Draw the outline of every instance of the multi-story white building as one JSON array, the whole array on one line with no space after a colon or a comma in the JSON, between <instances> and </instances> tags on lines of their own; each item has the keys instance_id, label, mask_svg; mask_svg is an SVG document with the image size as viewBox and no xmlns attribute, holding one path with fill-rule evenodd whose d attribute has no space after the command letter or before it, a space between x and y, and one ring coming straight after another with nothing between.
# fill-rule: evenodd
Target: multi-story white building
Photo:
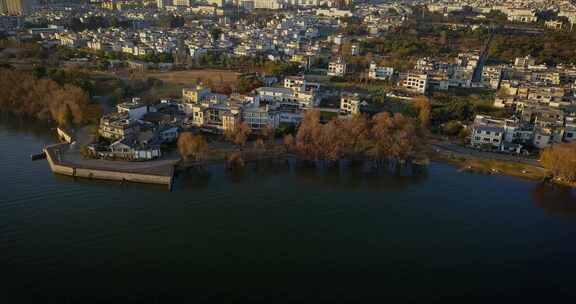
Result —
<instances>
[{"instance_id":1,"label":"multi-story white building","mask_svg":"<svg viewBox=\"0 0 576 304\"><path fill-rule=\"evenodd\" d=\"M394 72L394 68L390 67L378 66L376 63L372 62L369 67L368 75L369 79L384 80L390 79L393 76Z\"/></svg>"},{"instance_id":2,"label":"multi-story white building","mask_svg":"<svg viewBox=\"0 0 576 304\"><path fill-rule=\"evenodd\" d=\"M256 97L260 100L269 103L277 103L285 105L291 105L296 107L305 108L310 108L318 106L319 101L315 92L313 91L301 91L289 88L267 87L261 87L256 90Z\"/></svg>"},{"instance_id":3,"label":"multi-story white building","mask_svg":"<svg viewBox=\"0 0 576 304\"><path fill-rule=\"evenodd\" d=\"M341 77L346 75L347 71L347 65L345 61L340 57L339 56L336 60L330 61L327 74L329 76L337 76Z\"/></svg>"},{"instance_id":4,"label":"multi-story white building","mask_svg":"<svg viewBox=\"0 0 576 304\"><path fill-rule=\"evenodd\" d=\"M280 120L280 113L274 110L268 105L262 107L256 104L256 105L243 108L242 113L242 120L253 130L259 130L267 128L267 127L276 128L279 126Z\"/></svg>"},{"instance_id":5,"label":"multi-story white building","mask_svg":"<svg viewBox=\"0 0 576 304\"><path fill-rule=\"evenodd\" d=\"M121 103L117 105L117 113L124 114L128 115L129 119L135 120L139 120L143 118L148 112L148 106L141 102L139 98L134 98L129 102Z\"/></svg>"},{"instance_id":6,"label":"multi-story white building","mask_svg":"<svg viewBox=\"0 0 576 304\"><path fill-rule=\"evenodd\" d=\"M531 23L536 22L538 18L534 10L528 9L509 9L507 12L507 19L510 21L518 22Z\"/></svg>"},{"instance_id":7,"label":"multi-story white building","mask_svg":"<svg viewBox=\"0 0 576 304\"><path fill-rule=\"evenodd\" d=\"M191 4L191 0L173 0L173 5L179 7L189 7Z\"/></svg>"},{"instance_id":8,"label":"multi-story white building","mask_svg":"<svg viewBox=\"0 0 576 304\"><path fill-rule=\"evenodd\" d=\"M488 146L494 148L500 149L504 139L505 121L493 119L489 116L477 115L474 121L471 137L471 145L475 147L484 147Z\"/></svg>"},{"instance_id":9,"label":"multi-story white building","mask_svg":"<svg viewBox=\"0 0 576 304\"><path fill-rule=\"evenodd\" d=\"M340 100L340 114L345 115L355 115L360 114L361 107L368 105L365 100L364 102L358 94L342 93Z\"/></svg>"},{"instance_id":10,"label":"multi-story white building","mask_svg":"<svg viewBox=\"0 0 576 304\"><path fill-rule=\"evenodd\" d=\"M410 72L406 75L405 79L401 81L401 86L408 90L416 93L425 94L428 88L428 84L429 78L428 74L425 72L421 72L413 71L415 72Z\"/></svg>"},{"instance_id":11,"label":"multi-story white building","mask_svg":"<svg viewBox=\"0 0 576 304\"><path fill-rule=\"evenodd\" d=\"M284 87L287 88L297 91L301 92L310 91L318 91L320 87L320 84L315 82L310 82L305 79L305 76L289 76L284 79Z\"/></svg>"},{"instance_id":12,"label":"multi-story white building","mask_svg":"<svg viewBox=\"0 0 576 304\"><path fill-rule=\"evenodd\" d=\"M168 6L172 5L172 1L170 0L158 0L156 1L157 5L157 8L162 9L166 8Z\"/></svg>"},{"instance_id":13,"label":"multi-story white building","mask_svg":"<svg viewBox=\"0 0 576 304\"><path fill-rule=\"evenodd\" d=\"M254 0L252 1L253 5L253 8L258 9L269 9L274 10L281 9L282 5L281 1L277 0Z\"/></svg>"},{"instance_id":14,"label":"multi-story white building","mask_svg":"<svg viewBox=\"0 0 576 304\"><path fill-rule=\"evenodd\" d=\"M482 74L482 82L484 86L494 89L498 89L502 78L502 74L503 70L501 66L490 66L486 65L483 67Z\"/></svg>"}]
</instances>

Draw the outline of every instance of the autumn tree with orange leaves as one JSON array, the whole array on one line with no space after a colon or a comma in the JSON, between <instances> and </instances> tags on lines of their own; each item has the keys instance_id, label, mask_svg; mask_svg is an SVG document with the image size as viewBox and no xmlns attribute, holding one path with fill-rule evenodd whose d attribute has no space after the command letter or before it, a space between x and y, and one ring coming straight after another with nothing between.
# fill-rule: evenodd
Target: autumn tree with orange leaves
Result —
<instances>
[{"instance_id":1,"label":"autumn tree with orange leaves","mask_svg":"<svg viewBox=\"0 0 576 304\"><path fill-rule=\"evenodd\" d=\"M573 155L576 155L576 143L565 143L561 144L556 144L543 150L540 156L540 161L543 167L550 171L553 177L572 182L576 182L576 160Z\"/></svg>"},{"instance_id":2,"label":"autumn tree with orange leaves","mask_svg":"<svg viewBox=\"0 0 576 304\"><path fill-rule=\"evenodd\" d=\"M378 162L391 159L398 160L407 160L414 154L417 142L417 120L398 113L392 115L386 112L377 114L371 119L360 115L344 120L334 119L324 124L320 122L320 116L318 110L306 112L299 128L295 139L289 137L285 137L285 145L288 149L292 146L302 159L316 161L321 160L334 161L344 158L352 158L369 156Z\"/></svg>"},{"instance_id":3,"label":"autumn tree with orange leaves","mask_svg":"<svg viewBox=\"0 0 576 304\"><path fill-rule=\"evenodd\" d=\"M250 127L245 123L241 123L234 128L235 129L225 131L224 135L226 139L235 145L241 148L245 145L249 135L250 135L251 131Z\"/></svg>"},{"instance_id":4,"label":"autumn tree with orange leaves","mask_svg":"<svg viewBox=\"0 0 576 304\"><path fill-rule=\"evenodd\" d=\"M100 115L99 108L90 105L88 96L81 88L71 85L60 85L54 81L49 79L36 79L32 74L18 71L3 69L0 72L0 109L17 114L33 117L37 119L56 121L58 125L70 127L71 124L78 125L89 122L96 122Z\"/></svg>"},{"instance_id":5,"label":"autumn tree with orange leaves","mask_svg":"<svg viewBox=\"0 0 576 304\"><path fill-rule=\"evenodd\" d=\"M416 109L419 122L422 129L426 129L428 126L430 122L431 106L430 102L428 98L424 96L418 96L413 102L414 108Z\"/></svg>"}]
</instances>

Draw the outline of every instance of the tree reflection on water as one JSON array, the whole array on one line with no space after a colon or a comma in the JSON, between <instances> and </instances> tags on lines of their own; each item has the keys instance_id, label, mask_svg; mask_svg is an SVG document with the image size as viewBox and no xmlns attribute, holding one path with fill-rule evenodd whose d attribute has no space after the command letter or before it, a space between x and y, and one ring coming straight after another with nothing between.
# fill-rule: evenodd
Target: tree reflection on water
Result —
<instances>
[{"instance_id":1,"label":"tree reflection on water","mask_svg":"<svg viewBox=\"0 0 576 304\"><path fill-rule=\"evenodd\" d=\"M353 190L390 190L399 191L410 185L421 183L428 177L428 166L412 165L395 165L375 168L368 162L356 162L342 161L335 163L314 163L298 161L294 159L267 159L248 163L246 166L231 169L221 165L209 166L201 175L194 171L186 172L178 179L178 189L186 190L206 188L212 182L222 182L222 178L230 184L261 183L275 177L287 178L293 181L293 185L282 185L287 187L300 186L310 187L322 191Z\"/></svg>"},{"instance_id":2,"label":"tree reflection on water","mask_svg":"<svg viewBox=\"0 0 576 304\"><path fill-rule=\"evenodd\" d=\"M531 193L535 206L544 210L546 214L550 215L576 219L576 195L573 189L566 187L541 183L535 186Z\"/></svg>"}]
</instances>

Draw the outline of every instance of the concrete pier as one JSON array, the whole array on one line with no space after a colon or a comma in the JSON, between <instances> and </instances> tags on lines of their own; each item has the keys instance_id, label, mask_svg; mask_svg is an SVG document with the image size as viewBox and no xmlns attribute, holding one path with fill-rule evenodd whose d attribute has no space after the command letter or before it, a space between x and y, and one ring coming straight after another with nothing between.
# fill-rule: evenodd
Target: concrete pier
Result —
<instances>
[{"instance_id":1,"label":"concrete pier","mask_svg":"<svg viewBox=\"0 0 576 304\"><path fill-rule=\"evenodd\" d=\"M49 165L52 172L59 174L75 177L116 181L167 185L171 189L174 173L174 162L168 161L152 161L139 163L99 160L88 160L84 161L71 157L67 157L69 146L68 144L56 144L44 148Z\"/></svg>"}]
</instances>

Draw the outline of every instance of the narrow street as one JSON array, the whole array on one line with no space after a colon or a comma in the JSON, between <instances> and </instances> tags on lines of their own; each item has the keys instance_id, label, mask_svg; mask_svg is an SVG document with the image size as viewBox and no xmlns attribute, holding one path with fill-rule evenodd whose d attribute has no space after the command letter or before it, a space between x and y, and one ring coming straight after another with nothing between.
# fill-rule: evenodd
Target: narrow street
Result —
<instances>
[{"instance_id":1,"label":"narrow street","mask_svg":"<svg viewBox=\"0 0 576 304\"><path fill-rule=\"evenodd\" d=\"M472 82L476 83L480 83L482 80L482 76L483 68L485 64L488 57L490 46L492 42L494 36L494 32L492 29L490 36L487 41L482 51L481 52L480 57L472 78Z\"/></svg>"}]
</instances>

